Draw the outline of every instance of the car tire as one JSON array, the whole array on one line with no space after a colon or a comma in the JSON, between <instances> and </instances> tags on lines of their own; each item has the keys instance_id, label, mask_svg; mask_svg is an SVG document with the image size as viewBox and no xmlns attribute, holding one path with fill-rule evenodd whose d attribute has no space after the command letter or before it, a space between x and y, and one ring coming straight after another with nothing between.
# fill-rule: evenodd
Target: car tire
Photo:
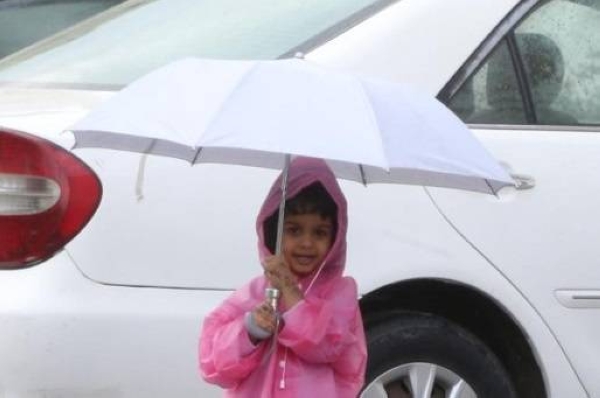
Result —
<instances>
[{"instance_id":1,"label":"car tire","mask_svg":"<svg viewBox=\"0 0 600 398\"><path fill-rule=\"evenodd\" d=\"M517 396L508 373L496 356L480 339L462 327L440 316L423 313L400 313L367 329L368 363L366 383L360 398L433 398L450 396L463 398L516 398Z\"/></svg>"}]
</instances>

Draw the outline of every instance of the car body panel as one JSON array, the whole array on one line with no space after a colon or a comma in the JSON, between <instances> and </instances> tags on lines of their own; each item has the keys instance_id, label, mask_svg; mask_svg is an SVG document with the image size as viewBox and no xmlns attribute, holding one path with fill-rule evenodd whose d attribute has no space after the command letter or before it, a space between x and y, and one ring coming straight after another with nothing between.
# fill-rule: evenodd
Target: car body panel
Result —
<instances>
[{"instance_id":1,"label":"car body panel","mask_svg":"<svg viewBox=\"0 0 600 398\"><path fill-rule=\"evenodd\" d=\"M207 312L225 298L228 292L166 289L139 289L101 285L89 280L78 270L65 250L42 265L17 272L5 272L0 279L2 332L0 336L0 390L2 396L35 398L48 397L124 397L141 395L155 397L168 395L181 396L220 396L216 387L199 382L197 374L197 342L199 331L198 314Z\"/></svg>"},{"instance_id":2,"label":"car body panel","mask_svg":"<svg viewBox=\"0 0 600 398\"><path fill-rule=\"evenodd\" d=\"M600 366L595 355L589 356L589 352L600 352L600 343L596 337L600 332L600 310L592 305L585 308L567 308L558 302L555 292L561 290L588 290L587 295L600 295L600 272L597 242L589 237L597 235L600 213L592 210L597 206L596 194L600 189L600 182L596 176L600 170L600 131L550 131L538 128L534 130L493 130L481 131L479 136L488 148L493 148L497 157L515 173L531 176L535 181L535 186L528 190L507 189L499 194L500 206L489 200L479 200L454 191L431 189L433 196L449 218L487 257L501 268L503 272L531 301L555 333L591 391L600 391L597 370ZM481 224L494 226L498 228L482 228Z\"/></svg>"}]
</instances>

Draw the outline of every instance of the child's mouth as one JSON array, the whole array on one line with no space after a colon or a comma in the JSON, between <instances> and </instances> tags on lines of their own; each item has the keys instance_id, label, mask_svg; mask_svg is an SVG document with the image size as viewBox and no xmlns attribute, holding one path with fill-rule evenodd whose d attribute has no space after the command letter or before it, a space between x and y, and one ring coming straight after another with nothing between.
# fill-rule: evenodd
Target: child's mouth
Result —
<instances>
[{"instance_id":1,"label":"child's mouth","mask_svg":"<svg viewBox=\"0 0 600 398\"><path fill-rule=\"evenodd\" d=\"M300 265L305 266L311 265L314 262L315 256L301 255L295 255L294 258L296 262Z\"/></svg>"}]
</instances>

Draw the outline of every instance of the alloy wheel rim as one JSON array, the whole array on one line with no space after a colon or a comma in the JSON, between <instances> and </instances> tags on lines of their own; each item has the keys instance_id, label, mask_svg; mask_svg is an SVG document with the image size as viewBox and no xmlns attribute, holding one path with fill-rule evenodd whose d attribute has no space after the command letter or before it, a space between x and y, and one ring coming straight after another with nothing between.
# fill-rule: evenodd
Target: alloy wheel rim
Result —
<instances>
[{"instance_id":1,"label":"alloy wheel rim","mask_svg":"<svg viewBox=\"0 0 600 398\"><path fill-rule=\"evenodd\" d=\"M478 398L472 388L464 379L454 372L446 368L432 363L414 362L401 365L391 369L380 375L369 384L361 394L361 398Z\"/></svg>"}]
</instances>

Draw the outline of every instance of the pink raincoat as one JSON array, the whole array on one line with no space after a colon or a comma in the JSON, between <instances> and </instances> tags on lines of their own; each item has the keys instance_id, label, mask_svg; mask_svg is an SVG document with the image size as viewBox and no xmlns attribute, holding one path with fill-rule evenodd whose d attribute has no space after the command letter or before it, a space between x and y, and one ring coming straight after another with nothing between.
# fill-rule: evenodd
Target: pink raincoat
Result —
<instances>
[{"instance_id":1,"label":"pink raincoat","mask_svg":"<svg viewBox=\"0 0 600 398\"><path fill-rule=\"evenodd\" d=\"M257 277L235 292L205 319L200 339L199 350L200 371L203 379L226 389L225 397L234 398L316 398L356 398L363 384L366 362L366 346L362 322L357 300L358 295L355 281L350 277L343 277L346 253L347 209L346 202L334 176L323 161L297 157L291 164L288 181L288 197L293 197L303 188L317 181L322 184L338 206L338 227L335 240L320 269L299 281L305 298L290 309L281 308L284 326L279 332L276 345L272 352L272 338L253 346L244 325L244 315L264 300L264 291L268 284L264 276ZM258 215L257 226L259 255L261 260L271 254L264 243L263 222L277 210L281 193L280 176L271 189Z\"/></svg>"}]
</instances>

